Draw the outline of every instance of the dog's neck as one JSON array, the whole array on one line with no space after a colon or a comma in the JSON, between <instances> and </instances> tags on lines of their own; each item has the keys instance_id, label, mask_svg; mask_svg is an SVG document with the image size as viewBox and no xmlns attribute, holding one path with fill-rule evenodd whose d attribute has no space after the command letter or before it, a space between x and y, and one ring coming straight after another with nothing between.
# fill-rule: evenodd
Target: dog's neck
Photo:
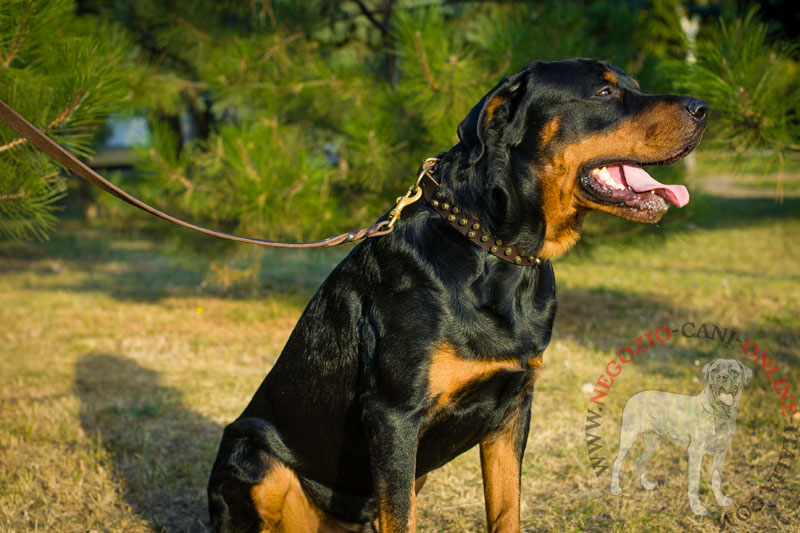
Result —
<instances>
[{"instance_id":1,"label":"dog's neck","mask_svg":"<svg viewBox=\"0 0 800 533\"><path fill-rule=\"evenodd\" d=\"M507 154L488 154L471 166L466 164L464 155L456 148L442 155L436 167L436 178L440 185L440 190L467 213L481 220L492 235L501 240L541 259L548 259L562 253L576 241L583 215L577 213L574 221L559 220L549 225L542 205L542 191L530 165Z\"/></svg>"}]
</instances>

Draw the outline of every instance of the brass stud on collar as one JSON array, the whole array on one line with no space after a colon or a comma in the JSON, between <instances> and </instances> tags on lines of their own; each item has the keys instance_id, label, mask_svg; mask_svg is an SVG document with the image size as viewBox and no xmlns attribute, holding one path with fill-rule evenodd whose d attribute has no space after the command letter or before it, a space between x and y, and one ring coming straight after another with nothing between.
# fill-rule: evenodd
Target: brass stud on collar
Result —
<instances>
[{"instance_id":1,"label":"brass stud on collar","mask_svg":"<svg viewBox=\"0 0 800 533\"><path fill-rule=\"evenodd\" d=\"M503 242L502 240L498 239L497 239L495 243L498 246L502 246Z\"/></svg>"},{"instance_id":2,"label":"brass stud on collar","mask_svg":"<svg viewBox=\"0 0 800 533\"><path fill-rule=\"evenodd\" d=\"M498 247L496 246L492 246L490 249L490 250L492 253L496 253L498 249Z\"/></svg>"},{"instance_id":3,"label":"brass stud on collar","mask_svg":"<svg viewBox=\"0 0 800 533\"><path fill-rule=\"evenodd\" d=\"M480 225L479 223L475 223L472 225L472 229L474 230L478 230L480 229Z\"/></svg>"},{"instance_id":4,"label":"brass stud on collar","mask_svg":"<svg viewBox=\"0 0 800 533\"><path fill-rule=\"evenodd\" d=\"M480 237L481 242L487 242L489 238L487 235L484 235Z\"/></svg>"},{"instance_id":5,"label":"brass stud on collar","mask_svg":"<svg viewBox=\"0 0 800 533\"><path fill-rule=\"evenodd\" d=\"M475 231L469 231L467 234L468 237L470 238L474 238L476 234Z\"/></svg>"},{"instance_id":6,"label":"brass stud on collar","mask_svg":"<svg viewBox=\"0 0 800 533\"><path fill-rule=\"evenodd\" d=\"M451 215L453 214L449 215L448 215L447 219L450 223L451 222L455 221L456 218L455 215Z\"/></svg>"},{"instance_id":7,"label":"brass stud on collar","mask_svg":"<svg viewBox=\"0 0 800 533\"><path fill-rule=\"evenodd\" d=\"M516 256L514 260L515 264L519 265L520 264L522 263L522 258L520 256Z\"/></svg>"},{"instance_id":8,"label":"brass stud on collar","mask_svg":"<svg viewBox=\"0 0 800 533\"><path fill-rule=\"evenodd\" d=\"M437 207L439 206L439 202L438 200L434 200L430 203L432 203L433 207Z\"/></svg>"},{"instance_id":9,"label":"brass stud on collar","mask_svg":"<svg viewBox=\"0 0 800 533\"><path fill-rule=\"evenodd\" d=\"M511 248L507 248L504 250L504 254L507 256L510 256L512 254L512 250Z\"/></svg>"},{"instance_id":10,"label":"brass stud on collar","mask_svg":"<svg viewBox=\"0 0 800 533\"><path fill-rule=\"evenodd\" d=\"M458 207L454 206L452 209L453 214L457 214L456 215L460 213L460 209Z\"/></svg>"},{"instance_id":11,"label":"brass stud on collar","mask_svg":"<svg viewBox=\"0 0 800 533\"><path fill-rule=\"evenodd\" d=\"M531 255L532 256L528 256L528 258L527 258L529 262L533 262L537 259L535 257Z\"/></svg>"},{"instance_id":12,"label":"brass stud on collar","mask_svg":"<svg viewBox=\"0 0 800 533\"><path fill-rule=\"evenodd\" d=\"M441 200L443 197L443 193L439 191L437 191L436 194L436 198Z\"/></svg>"},{"instance_id":13,"label":"brass stud on collar","mask_svg":"<svg viewBox=\"0 0 800 533\"><path fill-rule=\"evenodd\" d=\"M451 209L450 208L450 204L446 202L445 202L441 204L442 209L447 210Z\"/></svg>"},{"instance_id":14,"label":"brass stud on collar","mask_svg":"<svg viewBox=\"0 0 800 533\"><path fill-rule=\"evenodd\" d=\"M463 219L460 219L458 223L459 223L460 226L466 226L467 222L468 222L467 219L461 218Z\"/></svg>"},{"instance_id":15,"label":"brass stud on collar","mask_svg":"<svg viewBox=\"0 0 800 533\"><path fill-rule=\"evenodd\" d=\"M535 264L537 264L537 265L541 263L541 259L537 257L535 260Z\"/></svg>"}]
</instances>

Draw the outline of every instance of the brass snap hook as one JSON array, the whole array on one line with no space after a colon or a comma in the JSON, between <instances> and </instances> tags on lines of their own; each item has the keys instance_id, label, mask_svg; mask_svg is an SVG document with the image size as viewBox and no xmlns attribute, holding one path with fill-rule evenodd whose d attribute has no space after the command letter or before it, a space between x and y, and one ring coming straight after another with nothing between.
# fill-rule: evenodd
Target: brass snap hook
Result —
<instances>
[{"instance_id":1,"label":"brass snap hook","mask_svg":"<svg viewBox=\"0 0 800 533\"><path fill-rule=\"evenodd\" d=\"M387 232L392 230L394 224L399 218L402 211L406 206L414 203L420 199L422 195L422 189L420 186L421 181L425 174L429 172L438 160L438 158L428 158L423 163L422 169L414 185L410 187L405 195L397 198L395 207L389 212L388 217L389 222L385 229Z\"/></svg>"}]
</instances>

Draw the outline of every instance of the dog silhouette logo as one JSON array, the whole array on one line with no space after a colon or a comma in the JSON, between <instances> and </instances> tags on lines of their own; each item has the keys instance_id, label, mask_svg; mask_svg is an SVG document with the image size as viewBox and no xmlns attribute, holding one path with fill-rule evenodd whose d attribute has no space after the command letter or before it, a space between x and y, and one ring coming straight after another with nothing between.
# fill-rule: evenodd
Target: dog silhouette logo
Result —
<instances>
[{"instance_id":1,"label":"dog silhouette logo","mask_svg":"<svg viewBox=\"0 0 800 533\"><path fill-rule=\"evenodd\" d=\"M638 437L642 435L643 451L635 462L640 484L646 489L655 490L658 484L647 478L646 469L648 461L657 450L662 439L667 439L687 449L688 458L688 498L692 512L696 515L705 515L709 513L699 498L699 491L702 462L706 454L711 454L711 486L715 499L720 506L729 506L734 502L722 492L722 473L726 456L735 428L741 390L748 385L752 377L752 371L738 360L718 358L705 365L702 371L702 378L707 384L700 393L694 396L661 391L649 390L636 393L629 398L623 410L619 441L619 451L612 468L610 490L613 495L621 495L620 473L628 453Z\"/></svg>"}]
</instances>

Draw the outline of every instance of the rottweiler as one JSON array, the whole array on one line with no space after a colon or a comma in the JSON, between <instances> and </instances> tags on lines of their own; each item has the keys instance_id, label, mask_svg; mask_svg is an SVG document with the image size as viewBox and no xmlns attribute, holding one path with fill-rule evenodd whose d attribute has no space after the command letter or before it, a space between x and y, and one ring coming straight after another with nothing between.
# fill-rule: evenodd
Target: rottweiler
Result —
<instances>
[{"instance_id":1,"label":"rottweiler","mask_svg":"<svg viewBox=\"0 0 800 533\"><path fill-rule=\"evenodd\" d=\"M239 418L225 428L208 487L211 524L216 532L313 532L354 531L407 532L416 530L416 495L428 473L479 444L488 530L507 532L519 531L520 469L529 429L533 390L550 338L557 306L552 259L577 243L585 214L593 209L639 222L657 222L671 205L684 206L690 198L684 186L659 184L641 166L672 164L696 148L704 132L709 106L702 100L683 96L642 94L636 81L612 64L588 59L573 59L534 63L500 81L469 113L458 127L459 143L423 170L425 199L406 207L391 234L364 240L335 268L310 301L275 364Z\"/></svg>"}]
</instances>

